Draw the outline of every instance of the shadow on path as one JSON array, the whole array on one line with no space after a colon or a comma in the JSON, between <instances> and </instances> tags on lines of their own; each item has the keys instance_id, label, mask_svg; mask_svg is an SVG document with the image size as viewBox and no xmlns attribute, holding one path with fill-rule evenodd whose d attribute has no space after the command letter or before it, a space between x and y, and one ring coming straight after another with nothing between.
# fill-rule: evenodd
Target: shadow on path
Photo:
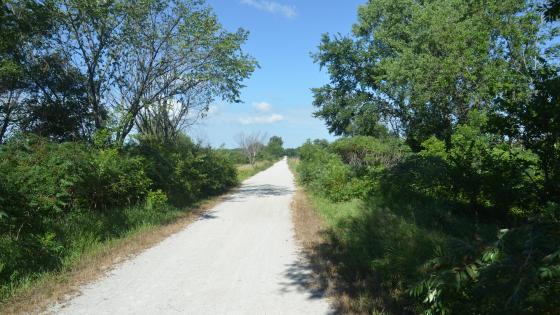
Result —
<instances>
[{"instance_id":1,"label":"shadow on path","mask_svg":"<svg viewBox=\"0 0 560 315\"><path fill-rule=\"evenodd\" d=\"M323 299L327 297L327 286L322 275L318 274L313 265L308 262L308 258L305 254L300 256L296 262L286 265L285 271L282 273L285 280L279 283L281 286L280 293L286 293L295 291L306 294L308 299L312 300L317 299ZM327 314L338 314L337 309L330 309Z\"/></svg>"},{"instance_id":2,"label":"shadow on path","mask_svg":"<svg viewBox=\"0 0 560 315\"><path fill-rule=\"evenodd\" d=\"M245 185L237 189L234 194L225 198L225 201L237 202L241 202L248 198L253 197L262 197L281 196L288 195L294 193L294 190L288 187L284 186L265 184L261 185Z\"/></svg>"}]
</instances>

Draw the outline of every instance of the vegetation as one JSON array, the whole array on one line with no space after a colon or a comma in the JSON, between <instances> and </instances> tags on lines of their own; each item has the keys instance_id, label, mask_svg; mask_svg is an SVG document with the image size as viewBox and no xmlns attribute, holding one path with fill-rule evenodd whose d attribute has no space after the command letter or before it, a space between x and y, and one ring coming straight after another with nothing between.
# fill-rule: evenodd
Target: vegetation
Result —
<instances>
[{"instance_id":1,"label":"vegetation","mask_svg":"<svg viewBox=\"0 0 560 315\"><path fill-rule=\"evenodd\" d=\"M141 227L169 222L180 214L182 208L204 198L221 193L237 184L238 180L234 164L214 150L193 144L187 137L180 137L174 145L163 146L144 141L121 149L96 147L91 144L74 142L56 143L42 138L30 137L14 138L0 148L0 173L2 177L0 205L2 216L0 220L0 281L0 297L4 300L16 289L44 273L67 268L85 252L109 240L122 237Z\"/></svg>"},{"instance_id":2,"label":"vegetation","mask_svg":"<svg viewBox=\"0 0 560 315\"><path fill-rule=\"evenodd\" d=\"M211 103L217 98L238 103L243 80L249 77L258 64L240 49L247 38L247 31L228 32L221 26L212 10L203 1L193 0L160 1L119 0L115 1L9 0L0 3L0 174L0 303L4 303L21 288L46 275L66 270L94 249L147 227L167 223L179 217L190 206L203 199L223 193L239 183L235 159L223 149L215 149L194 143L183 132L185 127L206 114Z\"/></svg>"},{"instance_id":3,"label":"vegetation","mask_svg":"<svg viewBox=\"0 0 560 315\"><path fill-rule=\"evenodd\" d=\"M328 244L322 252L333 260L340 275L349 285L348 291L354 302L348 311L360 313L467 314L555 314L560 308L560 229L559 142L557 122L559 81L556 28L554 21L556 3L539 1L397 1L371 0L359 9L358 23L354 25L352 36L324 36L316 57L317 62L328 70L332 82L315 90L316 115L324 119L332 132L343 137L331 144L320 141L308 142L300 148L299 180L311 194L315 205L329 224L326 233Z\"/></svg>"},{"instance_id":4,"label":"vegetation","mask_svg":"<svg viewBox=\"0 0 560 315\"><path fill-rule=\"evenodd\" d=\"M242 148L229 151L230 157L234 159L239 164L237 169L240 180L246 179L257 173L266 169L273 165L277 161L284 156L286 151L283 147L283 141L281 137L277 136L270 137L267 145L263 145L265 137L259 134L254 134L249 136L242 135L238 136L238 141L242 138L246 146L244 150L242 146ZM248 144L252 142L252 146Z\"/></svg>"}]
</instances>

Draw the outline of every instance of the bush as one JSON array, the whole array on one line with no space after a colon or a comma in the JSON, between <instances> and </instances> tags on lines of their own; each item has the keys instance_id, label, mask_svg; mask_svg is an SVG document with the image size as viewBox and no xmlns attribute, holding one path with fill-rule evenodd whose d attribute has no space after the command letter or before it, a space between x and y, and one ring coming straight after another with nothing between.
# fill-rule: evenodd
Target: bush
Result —
<instances>
[{"instance_id":1,"label":"bush","mask_svg":"<svg viewBox=\"0 0 560 315\"><path fill-rule=\"evenodd\" d=\"M458 240L450 240L446 246L435 253L435 257L427 261L422 268L423 279L408 289L409 293L426 313L437 314L447 313L452 314L556 314L560 306L557 296L560 292L560 252L558 248L560 223L538 223L525 225L516 228L501 230L496 241L486 246L474 241L469 243Z\"/></svg>"},{"instance_id":2,"label":"bush","mask_svg":"<svg viewBox=\"0 0 560 315\"><path fill-rule=\"evenodd\" d=\"M365 172L380 172L397 164L410 154L410 149L405 145L403 141L395 137L377 138L366 136L354 136L356 137L343 138L336 141L330 146L331 151L339 155L345 163L353 167L359 175Z\"/></svg>"},{"instance_id":3,"label":"bush","mask_svg":"<svg viewBox=\"0 0 560 315\"><path fill-rule=\"evenodd\" d=\"M2 245L0 249L0 257L3 264L0 279L13 279L30 272L48 270L61 265L67 243L66 227L62 224L67 218L76 217L76 213L92 212L98 215L110 208L131 206L143 199L148 190L150 183L143 170L141 159L119 154L115 149L97 150L82 143L54 143L36 137L14 139L0 149L0 172L2 179L2 198L0 202L0 211L3 215L0 221Z\"/></svg>"},{"instance_id":4,"label":"bush","mask_svg":"<svg viewBox=\"0 0 560 315\"><path fill-rule=\"evenodd\" d=\"M507 223L519 218L527 218L534 215L534 210L540 208L538 198L538 182L541 177L538 168L538 157L530 151L523 149L520 145L504 143L496 136L485 132L487 121L485 113L474 111L470 114L469 123L459 126L452 137L450 146L447 150L443 150L444 144L440 141L433 138L423 144L424 149L420 154L423 158L434 159L442 159L440 165L446 168L449 178L441 183L429 183L433 187L440 187L448 191L441 193L457 204L457 209L470 214L484 221ZM428 176L428 172L420 172Z\"/></svg>"},{"instance_id":5,"label":"bush","mask_svg":"<svg viewBox=\"0 0 560 315\"><path fill-rule=\"evenodd\" d=\"M346 201L355 198L365 198L372 192L378 181L378 177L381 172L397 163L410 153L399 139L393 138L376 139L372 137L359 136L350 138L343 138L330 145L317 141L313 144L309 141L299 149L301 161L298 167L298 173L303 184L307 185L315 191L324 195L333 201Z\"/></svg>"},{"instance_id":6,"label":"bush","mask_svg":"<svg viewBox=\"0 0 560 315\"><path fill-rule=\"evenodd\" d=\"M102 134L94 145L75 142L55 143L35 136L23 136L11 139L9 143L0 146L0 301L10 294L12 289L47 271L59 270L70 264L85 251L109 239L122 236L142 226L165 223L176 217L180 211L169 205L167 201L183 206L205 197L223 192L237 183L236 169L223 153L194 144L185 136L172 145L146 141L121 149L111 147Z\"/></svg>"},{"instance_id":7,"label":"bush","mask_svg":"<svg viewBox=\"0 0 560 315\"><path fill-rule=\"evenodd\" d=\"M301 162L298 166L301 181L315 195L330 200L329 211L346 208L342 201L358 198L363 205L349 215L338 215L327 230L329 245L324 248L357 297L355 313L371 313L380 307L364 300L383 300L386 310L427 314L555 314L559 306L555 298L560 293L559 206L542 198L544 183L537 156L517 143L507 141L486 131L486 113L473 111L467 123L458 126L448 144L433 137L424 142L422 151L415 153L403 148L399 140L362 137L343 138L329 145L307 143L299 149Z\"/></svg>"},{"instance_id":8,"label":"bush","mask_svg":"<svg viewBox=\"0 0 560 315\"><path fill-rule=\"evenodd\" d=\"M314 191L321 194L333 201L343 201L353 199L358 192L352 189L358 184L356 182L352 182L350 168L342 162L339 156L330 152L318 145L309 142L300 148L300 152L301 162L298 166L298 170L302 183L308 186Z\"/></svg>"},{"instance_id":9,"label":"bush","mask_svg":"<svg viewBox=\"0 0 560 315\"><path fill-rule=\"evenodd\" d=\"M203 147L193 143L187 136L181 136L173 143L166 144L147 138L140 139L139 145L129 148L130 152L142 156L146 161L147 176L152 180L154 189L159 189L167 195L171 204L180 207L187 205L203 197L215 195L221 193L237 184L237 175L235 167L227 153Z\"/></svg>"}]
</instances>

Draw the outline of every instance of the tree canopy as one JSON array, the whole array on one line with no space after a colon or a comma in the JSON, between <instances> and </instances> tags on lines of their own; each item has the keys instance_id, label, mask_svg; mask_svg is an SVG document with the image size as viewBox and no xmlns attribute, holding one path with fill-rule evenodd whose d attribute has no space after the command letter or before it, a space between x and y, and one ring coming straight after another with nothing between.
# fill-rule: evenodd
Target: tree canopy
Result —
<instances>
[{"instance_id":1,"label":"tree canopy","mask_svg":"<svg viewBox=\"0 0 560 315\"><path fill-rule=\"evenodd\" d=\"M511 100L522 101L529 99L531 92L531 72L542 64L542 47L550 40L551 26L544 23L539 5L533 1L472 1L450 0L419 1L409 0L372 0L359 8L357 21L350 36L324 35L315 58L316 62L327 69L331 79L330 83L314 90L317 116L325 119L330 131L338 135L351 134L377 135L379 128L377 123L389 127L396 133L405 136L409 144L418 149L421 142L433 135L448 142L455 126L465 122L471 109L492 108L506 89Z\"/></svg>"},{"instance_id":2,"label":"tree canopy","mask_svg":"<svg viewBox=\"0 0 560 315\"><path fill-rule=\"evenodd\" d=\"M249 77L257 65L256 61L240 49L249 33L242 29L232 32L224 29L209 6L200 0L147 1L127 0L105 1L65 0L4 1L0 18L0 26L3 35L0 44L0 114L0 142L6 133L16 131L30 131L59 140L81 138L90 139L95 130L110 129L112 141L123 144L130 133L134 131L167 141L174 138L194 120L204 116L211 102L218 98L237 103L243 80Z\"/></svg>"}]
</instances>

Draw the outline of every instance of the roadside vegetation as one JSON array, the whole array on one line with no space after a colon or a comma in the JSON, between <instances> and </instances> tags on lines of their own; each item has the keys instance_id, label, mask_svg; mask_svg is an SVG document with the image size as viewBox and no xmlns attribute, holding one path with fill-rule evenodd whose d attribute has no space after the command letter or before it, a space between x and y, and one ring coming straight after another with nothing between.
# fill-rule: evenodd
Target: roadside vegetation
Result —
<instances>
[{"instance_id":1,"label":"roadside vegetation","mask_svg":"<svg viewBox=\"0 0 560 315\"><path fill-rule=\"evenodd\" d=\"M0 4L0 166L0 309L17 312L10 303L35 305L34 290L44 291L73 277L74 272L100 273L96 268L111 267L112 257L132 255L181 227L203 201L224 193L239 183L236 163L227 150L214 148L194 142L184 133L185 128L205 116L211 103L217 99L238 103L243 80L249 77L258 63L240 49L249 34L241 29L231 33L223 29L212 10L202 1L128 1L7 0ZM97 267L98 260L105 261Z\"/></svg>"},{"instance_id":2,"label":"roadside vegetation","mask_svg":"<svg viewBox=\"0 0 560 315\"><path fill-rule=\"evenodd\" d=\"M557 314L560 307L560 169L559 80L556 30L558 2L532 1L397 1L373 0L359 8L359 20L349 36L324 36L315 59L330 74L331 83L314 90L317 114L340 139L331 143L321 140L309 141L299 148L298 178L324 222L323 244L315 253L329 260L345 285L337 287L349 300L339 306L343 313L380 314Z\"/></svg>"}]
</instances>

